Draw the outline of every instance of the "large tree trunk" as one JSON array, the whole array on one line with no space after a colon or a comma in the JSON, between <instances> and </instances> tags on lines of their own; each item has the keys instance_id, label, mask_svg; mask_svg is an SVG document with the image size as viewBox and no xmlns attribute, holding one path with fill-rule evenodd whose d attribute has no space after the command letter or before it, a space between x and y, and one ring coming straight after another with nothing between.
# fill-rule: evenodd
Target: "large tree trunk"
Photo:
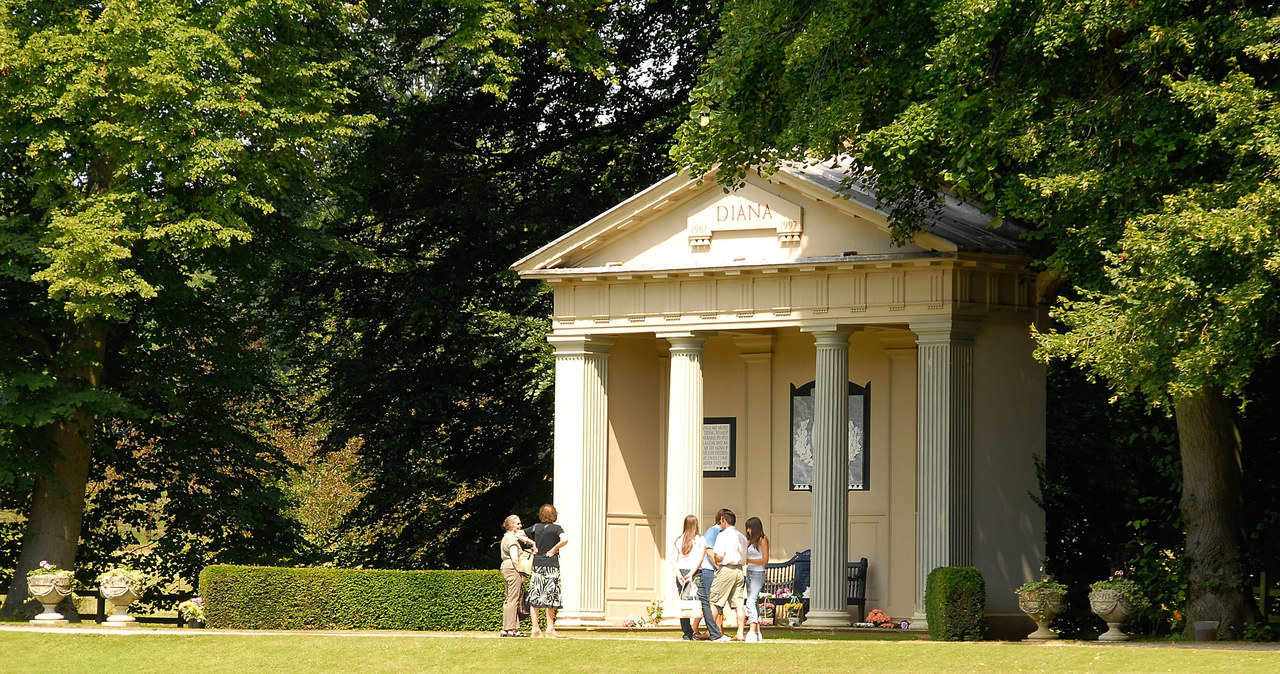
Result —
<instances>
[{"instance_id":1,"label":"large tree trunk","mask_svg":"<svg viewBox=\"0 0 1280 674\"><path fill-rule=\"evenodd\" d=\"M50 457L52 469L36 477L31 505L14 576L0 614L10 616L19 614L28 598L26 576L44 560L63 569L74 569L82 523L95 419L81 407L69 418L49 426L48 433L55 455ZM100 384L104 351L104 335L100 324L95 321L78 323L64 341L57 357L64 367L60 368L57 377L60 385L73 388L93 388Z\"/></svg>"},{"instance_id":2,"label":"large tree trunk","mask_svg":"<svg viewBox=\"0 0 1280 674\"><path fill-rule=\"evenodd\" d=\"M1241 560L1241 550L1245 539L1243 520L1241 449L1232 406L1218 389L1208 388L1176 405L1176 417L1182 465L1183 485L1180 509L1186 525L1185 573L1188 582L1187 633L1192 633L1194 620L1218 620L1221 635L1239 638L1245 623L1258 620L1258 614L1250 593L1243 586L1247 576Z\"/></svg>"}]
</instances>

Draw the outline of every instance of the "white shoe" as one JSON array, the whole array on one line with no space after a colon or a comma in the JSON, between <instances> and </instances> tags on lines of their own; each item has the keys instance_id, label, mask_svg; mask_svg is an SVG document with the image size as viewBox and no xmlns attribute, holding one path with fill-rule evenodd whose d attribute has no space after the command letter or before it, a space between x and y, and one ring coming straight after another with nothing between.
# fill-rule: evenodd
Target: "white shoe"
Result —
<instances>
[{"instance_id":1,"label":"white shoe","mask_svg":"<svg viewBox=\"0 0 1280 674\"><path fill-rule=\"evenodd\" d=\"M719 643L728 643L733 641L733 638L726 635L721 635L723 636L713 641Z\"/></svg>"}]
</instances>

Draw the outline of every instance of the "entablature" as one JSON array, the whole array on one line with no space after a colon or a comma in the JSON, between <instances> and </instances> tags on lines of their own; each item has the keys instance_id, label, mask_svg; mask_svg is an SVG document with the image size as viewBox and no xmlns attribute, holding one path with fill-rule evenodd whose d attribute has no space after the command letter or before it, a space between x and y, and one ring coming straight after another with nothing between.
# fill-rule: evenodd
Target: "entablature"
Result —
<instances>
[{"instance_id":1,"label":"entablature","mask_svg":"<svg viewBox=\"0 0 1280 674\"><path fill-rule=\"evenodd\" d=\"M1028 270L1025 259L1004 256L929 252L904 255L891 254L808 259L785 265L747 265L692 269L614 269L610 268L543 270L523 276L548 281L554 293L553 327L557 331L632 332L673 329L758 329L835 321L868 324L902 323L922 316L949 315L1033 320L1036 308L1036 275Z\"/></svg>"}]
</instances>

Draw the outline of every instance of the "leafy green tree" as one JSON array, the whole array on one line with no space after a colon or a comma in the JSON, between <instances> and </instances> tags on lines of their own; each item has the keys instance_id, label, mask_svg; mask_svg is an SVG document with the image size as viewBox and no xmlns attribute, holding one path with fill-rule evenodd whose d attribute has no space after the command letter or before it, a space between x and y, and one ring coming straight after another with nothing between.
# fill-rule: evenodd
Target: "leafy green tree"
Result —
<instances>
[{"instance_id":1,"label":"leafy green tree","mask_svg":"<svg viewBox=\"0 0 1280 674\"><path fill-rule=\"evenodd\" d=\"M1280 23L1270 1L1117 2L1109 0L917 0L900 3L743 0L725 3L722 38L695 93L692 117L682 128L675 157L697 173L719 162L730 185L749 169L846 153L871 171L881 200L892 207L894 233L907 239L932 207L939 186L982 201L995 218L1014 216L1033 226L1048 277L1071 282L1083 292L1054 313L1066 329L1040 335L1043 356L1069 359L1118 391L1175 413L1179 435L1189 620L1218 619L1236 634L1257 612L1244 587L1240 452L1233 414L1252 372L1276 347L1276 128Z\"/></svg>"},{"instance_id":2,"label":"leafy green tree","mask_svg":"<svg viewBox=\"0 0 1280 674\"><path fill-rule=\"evenodd\" d=\"M511 77L499 86L485 67L449 61L418 47L445 30L441 15L421 12L417 3L382 3L374 8L380 29L364 44L359 99L383 122L357 144L339 170L346 188L325 219L324 235L298 267L282 267L274 307L283 339L273 347L290 359L300 387L318 392L315 416L330 424L328 440L334 450L358 438L364 494L348 523L352 539L364 542L351 561L396 568L491 567L502 518L515 511L528 519L551 495L551 351L545 339L550 300L538 283L522 283L507 267L525 254L651 183L666 170L666 150L713 32L711 5L661 0L641 3L570 3L514 14L513 40L501 51Z\"/></svg>"},{"instance_id":3,"label":"leafy green tree","mask_svg":"<svg viewBox=\"0 0 1280 674\"><path fill-rule=\"evenodd\" d=\"M135 383L148 379L155 394L162 375L176 376L161 402L197 403L200 377L175 363L198 358L205 372L220 368L219 347L244 355L236 342L217 342L234 324L206 330L232 314L214 303L245 297L218 287L249 279L219 276L237 256L255 260L254 247L269 242L286 203L316 192L318 174L326 157L367 120L341 111L352 93L339 80L347 66L336 39L361 22L357 7L327 0L264 0L252 3L113 0L75 4L29 0L0 0L0 254L6 322L0 327L0 441L5 442L5 480L32 486L20 555L4 609L8 613L25 599L25 572L45 559L66 569L76 565L92 454L105 443L98 426L108 419L164 412L147 407L157 401L118 385L113 365L127 362ZM184 442L185 451L218 453L225 438L209 437L239 424L205 423L230 402L219 398L174 419L183 431L158 434L151 439ZM210 499L236 499L238 491L208 493ZM234 461L220 468L230 477L240 468Z\"/></svg>"}]
</instances>

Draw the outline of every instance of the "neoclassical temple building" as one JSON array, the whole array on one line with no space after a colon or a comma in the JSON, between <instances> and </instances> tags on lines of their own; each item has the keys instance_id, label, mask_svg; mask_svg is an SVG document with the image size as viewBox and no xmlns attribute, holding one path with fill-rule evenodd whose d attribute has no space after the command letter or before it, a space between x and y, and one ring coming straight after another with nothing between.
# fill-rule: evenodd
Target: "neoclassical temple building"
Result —
<instances>
[{"instance_id":1,"label":"neoclassical temple building","mask_svg":"<svg viewBox=\"0 0 1280 674\"><path fill-rule=\"evenodd\" d=\"M1038 490L1033 457L1045 447L1045 370L1033 357L1029 327L1037 316L1037 282L1014 225L998 224L972 206L950 197L912 243L893 245L885 216L868 188L843 186L845 167L829 164L788 168L727 193L709 176L672 175L534 252L513 266L522 277L546 282L554 292L551 342L555 349L554 500L572 543L562 557L565 607L559 617L568 624L616 624L657 598L676 599L667 556L686 514L699 514L705 530L718 507L763 520L775 562L812 550L809 625L847 625L845 562L868 557L867 607L923 624L925 579L938 566L977 566L986 578L990 625L1021 618L1012 589L1035 575L1043 552L1043 514L1031 499Z\"/></svg>"}]
</instances>

